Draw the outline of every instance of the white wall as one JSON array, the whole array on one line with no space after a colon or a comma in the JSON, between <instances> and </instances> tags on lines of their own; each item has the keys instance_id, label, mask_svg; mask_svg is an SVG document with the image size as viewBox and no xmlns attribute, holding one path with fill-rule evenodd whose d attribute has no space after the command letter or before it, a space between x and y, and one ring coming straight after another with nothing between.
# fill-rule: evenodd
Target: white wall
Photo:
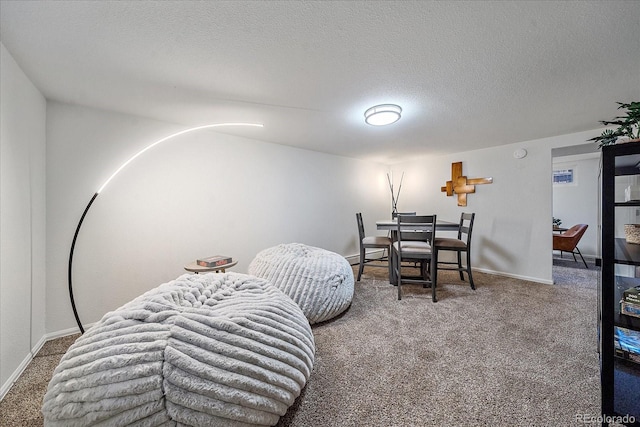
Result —
<instances>
[{"instance_id":1,"label":"white wall","mask_svg":"<svg viewBox=\"0 0 640 427\"><path fill-rule=\"evenodd\" d=\"M45 331L45 129L46 103L44 98L24 74L5 47L0 43L0 272L0 400L31 358L31 352L36 351L43 342Z\"/></svg>"},{"instance_id":2,"label":"white wall","mask_svg":"<svg viewBox=\"0 0 640 427\"><path fill-rule=\"evenodd\" d=\"M552 283L552 236L551 231L552 209L552 169L551 148L582 144L588 139L600 133L596 130L514 144L438 157L423 158L392 166L394 175L399 176L404 170L405 174L401 200L398 207L400 211L417 211L421 213L436 213L440 219L458 221L461 212L476 212L472 251L472 263L480 270L546 283ZM493 177L493 184L478 185L474 194L469 194L467 207L458 207L456 197L448 197L439 190L451 176L451 162L463 161L463 174L470 178ZM513 152L519 148L525 148L529 154L524 159L514 159Z\"/></svg>"},{"instance_id":3,"label":"white wall","mask_svg":"<svg viewBox=\"0 0 640 427\"><path fill-rule=\"evenodd\" d=\"M245 272L258 251L284 242L299 242L324 248L345 255L358 252L355 213L362 210L367 229L375 232L375 220L389 216L389 195L385 182L387 166L225 135L211 130L204 130L182 136L153 148L124 169L97 198L85 220L76 245L73 276L75 297L83 324L90 323L145 291L185 273L183 266L199 257L221 254L231 255L240 262L232 271ZM75 327L67 290L67 265L70 246L77 222L92 195L116 168L141 148L184 127L111 112L50 102L47 117L47 279L47 331L59 331Z\"/></svg>"},{"instance_id":4,"label":"white wall","mask_svg":"<svg viewBox=\"0 0 640 427\"><path fill-rule=\"evenodd\" d=\"M583 223L589 225L578 246L584 257L596 257L598 253L598 213L600 209L598 202L600 159L599 153L569 156L555 157L553 161L553 168L561 169L574 168L574 184L553 185L553 217L562 219L562 227L568 228L576 224Z\"/></svg>"}]
</instances>

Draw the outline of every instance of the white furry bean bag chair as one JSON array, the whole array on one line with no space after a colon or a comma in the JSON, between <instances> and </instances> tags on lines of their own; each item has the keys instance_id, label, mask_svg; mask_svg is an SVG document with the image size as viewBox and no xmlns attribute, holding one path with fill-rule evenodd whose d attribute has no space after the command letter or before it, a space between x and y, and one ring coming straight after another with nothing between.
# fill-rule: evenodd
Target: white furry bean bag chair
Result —
<instances>
[{"instance_id":1,"label":"white furry bean bag chair","mask_svg":"<svg viewBox=\"0 0 640 427\"><path fill-rule=\"evenodd\" d=\"M265 280L237 273L212 274L185 275L150 291L105 316L74 343L63 357L48 386L42 409L46 426L120 426L129 425L160 426L239 426L274 425L299 395L312 370L315 346L310 326L300 309L291 299Z\"/></svg>"},{"instance_id":2,"label":"white furry bean bag chair","mask_svg":"<svg viewBox=\"0 0 640 427\"><path fill-rule=\"evenodd\" d=\"M347 260L343 256L327 250L298 243L281 244L261 251L250 264L248 270L249 274L266 279L292 298L300 307L311 324L317 323L333 318L347 309L351 303L354 291L354 280L352 268Z\"/></svg>"}]
</instances>

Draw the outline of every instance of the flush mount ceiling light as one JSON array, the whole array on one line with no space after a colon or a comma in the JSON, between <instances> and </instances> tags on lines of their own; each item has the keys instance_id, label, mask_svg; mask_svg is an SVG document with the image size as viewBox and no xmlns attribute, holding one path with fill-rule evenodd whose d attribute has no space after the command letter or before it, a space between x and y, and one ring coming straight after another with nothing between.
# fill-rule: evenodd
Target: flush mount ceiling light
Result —
<instances>
[{"instance_id":1,"label":"flush mount ceiling light","mask_svg":"<svg viewBox=\"0 0 640 427\"><path fill-rule=\"evenodd\" d=\"M402 109L400 106L392 104L383 104L372 107L365 111L365 122L370 125L377 126L389 125L399 120L401 116Z\"/></svg>"}]
</instances>

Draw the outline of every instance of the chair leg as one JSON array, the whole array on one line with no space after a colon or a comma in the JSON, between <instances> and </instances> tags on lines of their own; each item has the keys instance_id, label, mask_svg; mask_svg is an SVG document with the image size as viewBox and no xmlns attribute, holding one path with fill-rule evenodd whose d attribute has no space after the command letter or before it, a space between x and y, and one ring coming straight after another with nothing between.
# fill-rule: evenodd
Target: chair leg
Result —
<instances>
[{"instance_id":1,"label":"chair leg","mask_svg":"<svg viewBox=\"0 0 640 427\"><path fill-rule=\"evenodd\" d=\"M422 280L427 280L427 277L430 277L431 273L430 264L430 262L421 261L420 264L420 269ZM423 283L423 288L427 287L427 283Z\"/></svg>"},{"instance_id":2,"label":"chair leg","mask_svg":"<svg viewBox=\"0 0 640 427\"><path fill-rule=\"evenodd\" d=\"M467 260L466 269L470 284L472 290L476 290L473 280L471 268L470 252L466 250Z\"/></svg>"},{"instance_id":3,"label":"chair leg","mask_svg":"<svg viewBox=\"0 0 640 427\"><path fill-rule=\"evenodd\" d=\"M437 274L437 251L434 252L430 261L431 267L431 273L430 271L431 278L432 298L432 302L437 302L436 294Z\"/></svg>"},{"instance_id":4,"label":"chair leg","mask_svg":"<svg viewBox=\"0 0 640 427\"><path fill-rule=\"evenodd\" d=\"M393 269L392 258L391 249L390 251L389 249L387 259L388 263L388 267L389 281L391 285L393 282Z\"/></svg>"},{"instance_id":5,"label":"chair leg","mask_svg":"<svg viewBox=\"0 0 640 427\"><path fill-rule=\"evenodd\" d=\"M585 260L577 246L575 247L577 248L575 248L577 252L580 256L585 266L585 268L589 269L588 268L588 266ZM574 257L575 259L575 254Z\"/></svg>"},{"instance_id":6,"label":"chair leg","mask_svg":"<svg viewBox=\"0 0 640 427\"><path fill-rule=\"evenodd\" d=\"M457 252L458 264L458 269L460 277L461 280L464 281L463 270L461 259L461 251L455 251Z\"/></svg>"},{"instance_id":7,"label":"chair leg","mask_svg":"<svg viewBox=\"0 0 640 427\"><path fill-rule=\"evenodd\" d=\"M360 281L361 280L361 276L363 272L364 267L365 251L364 247L361 247L360 250L360 259L359 268L358 272L357 281Z\"/></svg>"},{"instance_id":8,"label":"chair leg","mask_svg":"<svg viewBox=\"0 0 640 427\"><path fill-rule=\"evenodd\" d=\"M389 255L390 259L389 261L391 266L391 274L389 279L391 284L395 286L397 285L398 281L398 279L396 269L396 263L397 257L396 253L392 250L391 250Z\"/></svg>"},{"instance_id":9,"label":"chair leg","mask_svg":"<svg viewBox=\"0 0 640 427\"><path fill-rule=\"evenodd\" d=\"M394 252L394 279L396 283L397 287L397 292L398 300L401 300L402 295L401 294L401 284L402 278L401 280L400 262L399 258Z\"/></svg>"}]
</instances>

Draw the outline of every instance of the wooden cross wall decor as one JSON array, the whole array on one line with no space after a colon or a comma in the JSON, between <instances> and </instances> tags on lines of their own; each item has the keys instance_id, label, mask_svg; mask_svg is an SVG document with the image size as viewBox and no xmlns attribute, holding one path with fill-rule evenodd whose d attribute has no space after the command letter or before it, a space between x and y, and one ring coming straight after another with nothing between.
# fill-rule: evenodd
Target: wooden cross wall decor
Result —
<instances>
[{"instance_id":1,"label":"wooden cross wall decor","mask_svg":"<svg viewBox=\"0 0 640 427\"><path fill-rule=\"evenodd\" d=\"M462 175L462 162L453 162L451 170L451 180L446 182L446 186L441 187L441 191L446 193L447 196L451 196L455 193L458 199L458 206L467 206L467 194L471 193L475 193L475 185L482 184L490 184L494 181L492 177L484 178L473 178L469 179L465 176Z\"/></svg>"}]
</instances>

